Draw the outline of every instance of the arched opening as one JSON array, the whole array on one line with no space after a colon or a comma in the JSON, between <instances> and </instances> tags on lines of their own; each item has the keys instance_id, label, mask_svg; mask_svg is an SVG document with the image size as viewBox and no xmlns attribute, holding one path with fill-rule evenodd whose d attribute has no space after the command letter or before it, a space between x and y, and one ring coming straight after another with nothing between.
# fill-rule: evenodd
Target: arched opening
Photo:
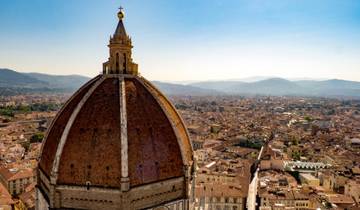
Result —
<instances>
[{"instance_id":1,"label":"arched opening","mask_svg":"<svg viewBox=\"0 0 360 210\"><path fill-rule=\"evenodd\" d=\"M119 61L119 53L116 53L116 73L118 74L120 70Z\"/></svg>"},{"instance_id":2,"label":"arched opening","mask_svg":"<svg viewBox=\"0 0 360 210\"><path fill-rule=\"evenodd\" d=\"M88 181L86 183L86 189L89 190L90 190L90 187L91 183L92 182Z\"/></svg>"},{"instance_id":3,"label":"arched opening","mask_svg":"<svg viewBox=\"0 0 360 210\"><path fill-rule=\"evenodd\" d=\"M124 74L128 73L127 72L127 68L126 70L127 62L126 55L124 52L123 56L124 60L123 66Z\"/></svg>"}]
</instances>

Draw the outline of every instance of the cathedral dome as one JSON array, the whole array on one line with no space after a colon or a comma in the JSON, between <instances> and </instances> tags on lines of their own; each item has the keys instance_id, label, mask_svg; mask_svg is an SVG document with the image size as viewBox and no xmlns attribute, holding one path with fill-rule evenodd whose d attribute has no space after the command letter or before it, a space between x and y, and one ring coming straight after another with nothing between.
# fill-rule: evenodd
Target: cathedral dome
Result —
<instances>
[{"instance_id":1,"label":"cathedral dome","mask_svg":"<svg viewBox=\"0 0 360 210\"><path fill-rule=\"evenodd\" d=\"M117 188L121 186L121 175L122 167L127 167L131 187L173 178L184 176L184 168L192 163L191 147L185 127L177 112L166 98L149 82L141 77L113 75L103 75L95 78L82 87L66 104L54 121L47 135L39 167L48 178L53 174L57 174L56 184L78 185L105 186ZM122 161L123 139L128 142L127 151L127 161Z\"/></svg>"},{"instance_id":2,"label":"cathedral dome","mask_svg":"<svg viewBox=\"0 0 360 210\"><path fill-rule=\"evenodd\" d=\"M121 189L127 191L137 187L170 180L180 180L180 185L176 186L175 182L171 189L178 199L185 198L188 193L184 183L189 178L192 162L192 149L185 126L175 109L163 94L148 81L139 76L114 74L96 76L76 92L64 106L54 120L47 134L39 164L40 173L56 186L83 186L87 188L104 188ZM125 189L121 186L125 183Z\"/></svg>"},{"instance_id":3,"label":"cathedral dome","mask_svg":"<svg viewBox=\"0 0 360 210\"><path fill-rule=\"evenodd\" d=\"M91 80L78 90L66 103L56 116L49 128L44 141L38 168L37 203L37 209L143 209L152 208L171 203L178 209L187 208L190 199L193 168L193 159L192 148L185 125L174 107L162 93L148 81L138 74L138 66L132 60L131 54L132 43L120 18L117 28L110 40L109 48L110 54L109 60L103 64L103 73Z\"/></svg>"}]
</instances>

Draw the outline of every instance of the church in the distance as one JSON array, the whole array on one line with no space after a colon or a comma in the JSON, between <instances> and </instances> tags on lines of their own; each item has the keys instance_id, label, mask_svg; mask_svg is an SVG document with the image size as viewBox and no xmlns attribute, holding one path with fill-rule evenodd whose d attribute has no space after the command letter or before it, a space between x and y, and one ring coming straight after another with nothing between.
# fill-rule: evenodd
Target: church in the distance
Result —
<instances>
[{"instance_id":1,"label":"church in the distance","mask_svg":"<svg viewBox=\"0 0 360 210\"><path fill-rule=\"evenodd\" d=\"M78 90L67 102L59 112L50 126L44 142L38 168L37 198L36 209L40 210L49 209L121 209L125 210L138 209L189 209L189 204L193 196L193 153L187 130L184 123L174 107L162 93L148 81L139 75L137 66L132 59L132 42L126 31L123 23L124 13L121 9L118 14L119 22L109 44L110 54L108 61L103 64L103 73L95 77Z\"/></svg>"}]
</instances>

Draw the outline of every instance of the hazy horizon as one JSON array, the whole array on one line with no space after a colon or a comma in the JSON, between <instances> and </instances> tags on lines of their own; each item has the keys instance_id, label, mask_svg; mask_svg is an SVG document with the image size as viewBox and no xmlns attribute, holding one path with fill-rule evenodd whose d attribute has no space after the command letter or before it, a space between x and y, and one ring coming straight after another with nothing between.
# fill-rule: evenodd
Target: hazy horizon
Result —
<instances>
[{"instance_id":1,"label":"hazy horizon","mask_svg":"<svg viewBox=\"0 0 360 210\"><path fill-rule=\"evenodd\" d=\"M314 1L306 0L301 1L259 0L246 1L230 0L225 3L219 0L179 1L166 1L162 0L146 1L132 0L116 1L80 0L71 2L38 0L31 1L15 0L0 3L0 26L2 30L0 37L2 48L0 52L0 67L12 69L21 72L33 72L60 75L78 74L93 77L102 70L102 62L107 61L109 36L114 32L117 20L116 13L120 4L126 9L125 25L128 33L132 38L134 47L133 56L135 62L139 64L140 73L150 80L169 81L196 81L241 79L256 76L266 76L286 78L322 78L360 81L360 7L360 2L348 0L343 1L327 0Z\"/></svg>"},{"instance_id":2,"label":"hazy horizon","mask_svg":"<svg viewBox=\"0 0 360 210\"><path fill-rule=\"evenodd\" d=\"M273 76L267 75L269 76L254 76L239 78L234 78L214 79L210 79L188 80L156 80L156 79L152 81L155 81L169 83L177 84L181 84L185 85L193 83L202 82L211 82L230 81L253 82L255 82L270 79L283 79L291 81L304 81L308 80L315 81L338 80L342 80L343 79L333 78L313 78L309 77L289 78L277 76ZM11 71L15 71L19 73L32 74L43 74L51 76L78 76L87 77L91 80L92 76L90 76L79 74L50 74L42 72L33 72L19 71L15 69L12 69L0 67L0 71L2 69L10 70ZM348 81L360 82L360 81L354 80L345 80Z\"/></svg>"}]
</instances>

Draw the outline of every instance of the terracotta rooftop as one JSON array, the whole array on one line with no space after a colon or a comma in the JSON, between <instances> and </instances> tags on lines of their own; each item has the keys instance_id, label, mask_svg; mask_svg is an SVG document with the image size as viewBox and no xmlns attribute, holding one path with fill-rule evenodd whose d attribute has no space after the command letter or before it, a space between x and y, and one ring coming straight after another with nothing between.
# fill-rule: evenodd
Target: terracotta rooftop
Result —
<instances>
[{"instance_id":1,"label":"terracotta rooftop","mask_svg":"<svg viewBox=\"0 0 360 210\"><path fill-rule=\"evenodd\" d=\"M25 192L20 195L19 198L26 206L26 207L30 209L35 207L36 196L35 198L35 185L34 183L28 186L27 185Z\"/></svg>"},{"instance_id":2,"label":"terracotta rooftop","mask_svg":"<svg viewBox=\"0 0 360 210\"><path fill-rule=\"evenodd\" d=\"M0 206L3 205L10 205L14 203L14 202L11 197L11 196L8 192L6 188L0 183Z\"/></svg>"},{"instance_id":3,"label":"terracotta rooftop","mask_svg":"<svg viewBox=\"0 0 360 210\"><path fill-rule=\"evenodd\" d=\"M330 203L337 204L350 204L354 203L354 200L349 196L344 195L340 194L336 194L334 195L328 195L327 198Z\"/></svg>"},{"instance_id":4,"label":"terracotta rooftop","mask_svg":"<svg viewBox=\"0 0 360 210\"><path fill-rule=\"evenodd\" d=\"M27 168L23 169L19 169L11 168L13 169L2 167L0 170L0 174L6 181L10 181L20 179L32 177L36 176L35 175L35 173L33 169Z\"/></svg>"},{"instance_id":5,"label":"terracotta rooftop","mask_svg":"<svg viewBox=\"0 0 360 210\"><path fill-rule=\"evenodd\" d=\"M246 197L247 195L247 190L242 189L242 186L236 185L236 186L229 184L214 183L212 184L204 184L198 185L196 186L195 191L196 196L217 197Z\"/></svg>"}]
</instances>

